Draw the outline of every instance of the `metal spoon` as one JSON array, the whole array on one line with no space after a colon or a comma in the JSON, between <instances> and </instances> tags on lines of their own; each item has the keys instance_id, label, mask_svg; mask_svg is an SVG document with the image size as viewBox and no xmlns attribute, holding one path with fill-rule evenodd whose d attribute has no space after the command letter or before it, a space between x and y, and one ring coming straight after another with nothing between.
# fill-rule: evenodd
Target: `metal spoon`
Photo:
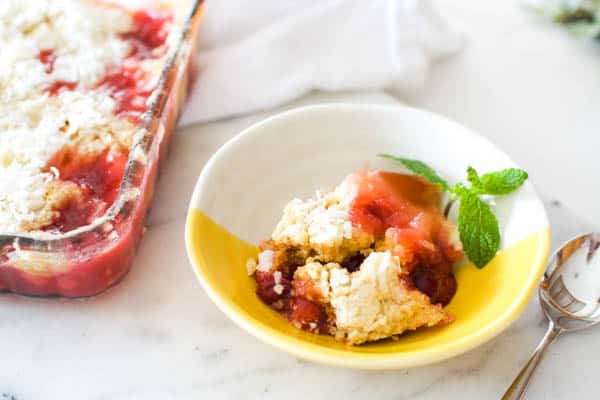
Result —
<instances>
[{"instance_id":1,"label":"metal spoon","mask_svg":"<svg viewBox=\"0 0 600 400\"><path fill-rule=\"evenodd\" d=\"M560 334L586 328L600 322L600 253L600 232L595 232L579 236L564 244L551 258L543 280L539 288L539 295L541 306L548 320L548 330L529 360L503 396L501 400L510 400L523 399L532 377L547 348Z\"/></svg>"}]
</instances>

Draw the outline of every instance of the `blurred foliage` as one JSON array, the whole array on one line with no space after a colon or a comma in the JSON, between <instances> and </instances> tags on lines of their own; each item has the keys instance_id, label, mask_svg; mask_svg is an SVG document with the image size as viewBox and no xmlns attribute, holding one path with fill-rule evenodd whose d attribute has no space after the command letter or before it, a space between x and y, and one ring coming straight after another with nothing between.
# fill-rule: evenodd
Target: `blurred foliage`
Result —
<instances>
[{"instance_id":1,"label":"blurred foliage","mask_svg":"<svg viewBox=\"0 0 600 400\"><path fill-rule=\"evenodd\" d=\"M579 36L600 39L600 0L541 0L529 4L535 10L546 17L563 26L573 33Z\"/></svg>"}]
</instances>

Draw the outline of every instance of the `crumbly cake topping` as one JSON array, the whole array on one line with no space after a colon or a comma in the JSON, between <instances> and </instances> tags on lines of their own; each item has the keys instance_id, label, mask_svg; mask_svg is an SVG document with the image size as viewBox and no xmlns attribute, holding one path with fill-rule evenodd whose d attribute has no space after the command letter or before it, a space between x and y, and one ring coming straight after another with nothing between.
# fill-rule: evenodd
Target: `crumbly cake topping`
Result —
<instances>
[{"instance_id":1,"label":"crumbly cake topping","mask_svg":"<svg viewBox=\"0 0 600 400\"><path fill-rule=\"evenodd\" d=\"M373 252L364 261L359 270L352 273L336 263L321 264L315 261L297 269L293 280L303 281L305 285L310 285L313 294L319 295L309 300L320 302L333 313L335 320L334 334L337 339L353 345L388 337L424 326L434 326L440 323L448 322L452 319L445 313L440 305L432 305L428 297L408 284L408 273L402 269L397 259L388 252Z\"/></svg>"},{"instance_id":2,"label":"crumbly cake topping","mask_svg":"<svg viewBox=\"0 0 600 400\"><path fill-rule=\"evenodd\" d=\"M96 87L110 68L119 66L126 62L132 45L121 36L133 28L133 18L127 10L92 0L53 0L40 2L33 0L1 0L0 5L0 115L0 232L13 233L38 230L51 222L57 215L57 209L69 199L77 199L78 191L67 182L60 182L59 171L47 165L53 156L67 145L83 153L93 153L127 151L139 129L135 124L115 115L117 104L109 94Z\"/></svg>"},{"instance_id":3,"label":"crumbly cake topping","mask_svg":"<svg viewBox=\"0 0 600 400\"><path fill-rule=\"evenodd\" d=\"M75 0L53 0L49 1L23 0L3 0L0 4L0 40L2 40L1 52L3 61L0 65L0 82L2 103L13 102L21 99L38 97L42 92L44 87L56 81L78 82L82 86L88 87L94 84L105 74L107 65L118 65L127 55L130 50L130 44L120 39L119 34L129 31L132 27L132 20L129 14L118 8L98 6L98 2ZM40 51L53 51L48 56L56 60L44 63L39 60Z\"/></svg>"},{"instance_id":4,"label":"crumbly cake topping","mask_svg":"<svg viewBox=\"0 0 600 400\"><path fill-rule=\"evenodd\" d=\"M330 334L340 341L353 345L398 335L406 331L450 322L453 318L444 311L443 306L449 303L456 290L456 283L451 266L462 257L460 242L456 243L455 228L437 209L437 188L429 186L419 178L380 171L364 171L349 176L333 191L305 200L295 199L288 204L270 240L263 242L258 257L247 265L248 273L256 278L258 296L273 308L286 316L295 326L313 333ZM415 190L405 195L406 188Z\"/></svg>"},{"instance_id":5,"label":"crumbly cake topping","mask_svg":"<svg viewBox=\"0 0 600 400\"><path fill-rule=\"evenodd\" d=\"M356 189L349 180L345 180L334 191L323 194L319 192L312 198L305 201L298 199L294 199L285 207L282 218L273 232L272 239L281 243L313 249L323 260L340 262L349 255L370 246L374 241L373 236L353 226L349 219L350 204L355 195Z\"/></svg>"},{"instance_id":6,"label":"crumbly cake topping","mask_svg":"<svg viewBox=\"0 0 600 400\"><path fill-rule=\"evenodd\" d=\"M54 97L39 96L39 98L20 102L20 107L10 112L0 114L0 232L18 232L22 230L34 230L49 223L56 215L55 210L67 200L49 202L61 195L74 199L77 191L67 191L62 187L68 183L58 182L60 175L56 169L45 167L52 156L67 145L87 153L98 153L108 149L115 151L129 147L138 128L128 121L113 116L114 101L109 97L97 94L74 91L65 91Z\"/></svg>"}]
</instances>

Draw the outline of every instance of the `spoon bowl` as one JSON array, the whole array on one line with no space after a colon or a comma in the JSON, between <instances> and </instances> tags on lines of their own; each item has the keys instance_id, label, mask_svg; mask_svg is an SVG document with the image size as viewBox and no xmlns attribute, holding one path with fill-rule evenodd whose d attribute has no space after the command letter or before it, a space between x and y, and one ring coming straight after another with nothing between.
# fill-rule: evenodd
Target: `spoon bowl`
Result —
<instances>
[{"instance_id":1,"label":"spoon bowl","mask_svg":"<svg viewBox=\"0 0 600 400\"><path fill-rule=\"evenodd\" d=\"M600 255L596 255L600 247L600 233L589 233L577 237L568 242L552 256L539 291L540 302L548 319L565 332L575 330L582 329L600 322Z\"/></svg>"},{"instance_id":2,"label":"spoon bowl","mask_svg":"<svg viewBox=\"0 0 600 400\"><path fill-rule=\"evenodd\" d=\"M537 366L541 360L546 349L560 334L587 328L600 322L600 253L600 233L593 232L581 235L567 242L550 258L548 267L539 288L539 298L544 313L548 319L548 328L544 337L526 364L502 398L504 400L524 399L525 393Z\"/></svg>"}]
</instances>

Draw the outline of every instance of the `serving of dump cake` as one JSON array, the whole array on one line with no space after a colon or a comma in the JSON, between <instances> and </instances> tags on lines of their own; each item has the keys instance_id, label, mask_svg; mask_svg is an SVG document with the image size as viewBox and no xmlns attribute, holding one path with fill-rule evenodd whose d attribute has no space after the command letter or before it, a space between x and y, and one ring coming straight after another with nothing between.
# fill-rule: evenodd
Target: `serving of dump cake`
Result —
<instances>
[{"instance_id":1,"label":"serving of dump cake","mask_svg":"<svg viewBox=\"0 0 600 400\"><path fill-rule=\"evenodd\" d=\"M108 1L96 0L2 0L0 4L0 52L2 59L0 66L0 232L7 234L40 232L63 233L91 223L105 212L115 200L132 143L141 132L139 122L149 96L156 83L167 47L167 39L173 14L167 9L129 10Z\"/></svg>"},{"instance_id":2,"label":"serving of dump cake","mask_svg":"<svg viewBox=\"0 0 600 400\"><path fill-rule=\"evenodd\" d=\"M347 177L333 191L325 193L317 192L316 196L308 200L293 199L287 206L269 241L262 242L257 260L247 260L248 273L256 278L257 294L261 300L287 317L295 326L314 333L333 335L337 339L351 345L387 338L407 331L451 322L453 318L442 309L450 302L456 290L453 265L464 257L456 230L439 209L442 194L438 187L417 176L373 170L358 172Z\"/></svg>"}]
</instances>

